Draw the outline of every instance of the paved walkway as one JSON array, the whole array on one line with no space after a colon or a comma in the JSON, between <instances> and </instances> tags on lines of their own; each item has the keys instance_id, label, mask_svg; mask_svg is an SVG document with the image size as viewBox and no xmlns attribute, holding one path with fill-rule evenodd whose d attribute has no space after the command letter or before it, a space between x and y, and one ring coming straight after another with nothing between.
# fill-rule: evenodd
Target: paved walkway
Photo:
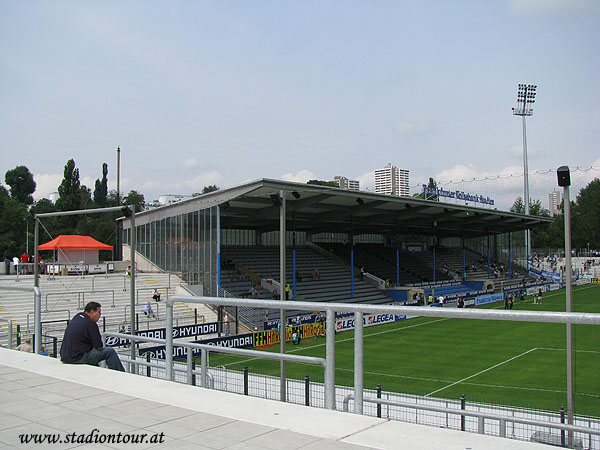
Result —
<instances>
[{"instance_id":1,"label":"paved walkway","mask_svg":"<svg viewBox=\"0 0 600 450\"><path fill-rule=\"evenodd\" d=\"M63 449L72 448L141 449L152 448L184 450L189 449L285 449L354 450L375 449L445 450L486 449L541 449L549 447L531 443L461 432L291 404L221 392L88 366L65 365L52 358L0 348L0 448L42 448ZM33 438L35 433L39 439L44 439L43 443L22 443L22 438ZM59 443L49 444L47 439L57 439Z\"/></svg>"}]
</instances>

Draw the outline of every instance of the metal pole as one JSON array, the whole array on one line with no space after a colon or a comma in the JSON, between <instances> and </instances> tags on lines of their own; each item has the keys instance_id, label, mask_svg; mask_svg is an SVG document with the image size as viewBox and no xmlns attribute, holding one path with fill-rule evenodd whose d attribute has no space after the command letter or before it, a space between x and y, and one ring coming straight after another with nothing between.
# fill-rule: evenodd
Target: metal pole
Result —
<instances>
[{"instance_id":1,"label":"metal pole","mask_svg":"<svg viewBox=\"0 0 600 450\"><path fill-rule=\"evenodd\" d=\"M116 260L122 260L122 232L123 228L122 225L122 221L118 221L117 225L116 238ZM117 150L117 187L116 191L117 199L117 205L121 205L120 190L120 148L118 145Z\"/></svg>"},{"instance_id":2,"label":"metal pole","mask_svg":"<svg viewBox=\"0 0 600 450\"><path fill-rule=\"evenodd\" d=\"M570 206L570 193L569 186L564 186L564 204L565 236L565 265L566 287L566 313L572 312L572 280L571 245L571 229ZM573 353L572 324L566 323L566 342L567 364L567 416L568 424L573 425L574 405L574 391L573 368ZM573 431L568 431L568 447L572 449L573 439Z\"/></svg>"},{"instance_id":3,"label":"metal pole","mask_svg":"<svg viewBox=\"0 0 600 450\"><path fill-rule=\"evenodd\" d=\"M354 341L354 387L355 409L355 413L359 414L363 414L363 337L364 333L363 324L363 312L355 312L354 316L355 318Z\"/></svg>"},{"instance_id":4,"label":"metal pole","mask_svg":"<svg viewBox=\"0 0 600 450\"><path fill-rule=\"evenodd\" d=\"M165 346L166 354L166 379L172 382L173 378L173 305L170 299L166 301L166 348ZM205 374L204 371L204 366L203 369L203 379Z\"/></svg>"},{"instance_id":5,"label":"metal pole","mask_svg":"<svg viewBox=\"0 0 600 450\"><path fill-rule=\"evenodd\" d=\"M193 350L190 346L186 349L187 351L187 363L186 367L187 371L187 384L192 386L193 382Z\"/></svg>"},{"instance_id":6,"label":"metal pole","mask_svg":"<svg viewBox=\"0 0 600 450\"><path fill-rule=\"evenodd\" d=\"M286 271L286 216L285 191L280 190L278 194L281 202L280 209L280 229L279 233L280 245L280 301L285 301ZM280 353L285 354L286 352L286 310L282 308L280 311ZM282 360L280 362L280 401L285 402L287 398L286 391L286 361Z\"/></svg>"},{"instance_id":7,"label":"metal pole","mask_svg":"<svg viewBox=\"0 0 600 450\"><path fill-rule=\"evenodd\" d=\"M39 273L37 261L38 259L38 250L39 228L37 217L34 221L34 260L34 286L37 290L37 291L34 297L35 304L34 305L35 326L34 347L34 352L38 355L41 351L42 330L41 321L41 293L39 290Z\"/></svg>"},{"instance_id":8,"label":"metal pole","mask_svg":"<svg viewBox=\"0 0 600 450\"><path fill-rule=\"evenodd\" d=\"M350 254L351 258L351 269L350 267L351 273L351 298L355 297L354 296L354 275L353 277L354 269L354 252L353 247L352 245Z\"/></svg>"},{"instance_id":9,"label":"metal pole","mask_svg":"<svg viewBox=\"0 0 600 450\"><path fill-rule=\"evenodd\" d=\"M304 379L305 383L305 406L310 406L310 376L308 375L306 375Z\"/></svg>"},{"instance_id":10,"label":"metal pole","mask_svg":"<svg viewBox=\"0 0 600 450\"><path fill-rule=\"evenodd\" d=\"M207 379L208 357L208 352L206 349L202 349L201 352L201 387L206 388L207 384Z\"/></svg>"},{"instance_id":11,"label":"metal pole","mask_svg":"<svg viewBox=\"0 0 600 450\"><path fill-rule=\"evenodd\" d=\"M132 335L135 335L137 330L137 326L133 320L135 313L135 280L136 276L135 257L136 239L135 216L135 205L130 205L131 213L131 229L130 252L131 267L130 290L130 303L131 331ZM136 354L135 347L133 344L130 349L130 358L135 361ZM132 363L131 368L131 373L134 373L134 366Z\"/></svg>"},{"instance_id":12,"label":"metal pole","mask_svg":"<svg viewBox=\"0 0 600 450\"><path fill-rule=\"evenodd\" d=\"M328 309L326 313L326 357L325 380L325 408L335 410L335 311Z\"/></svg>"},{"instance_id":13,"label":"metal pole","mask_svg":"<svg viewBox=\"0 0 600 450\"><path fill-rule=\"evenodd\" d=\"M529 215L529 201L530 203L529 194L528 167L527 145L526 132L526 117L525 113L522 117L523 127L523 147L524 169L524 193L525 197L524 202L524 207L525 215ZM531 254L530 229L525 230L525 235L527 247L527 260L528 262ZM524 108L526 108L526 103L524 103ZM528 267L529 269L529 262Z\"/></svg>"}]
</instances>

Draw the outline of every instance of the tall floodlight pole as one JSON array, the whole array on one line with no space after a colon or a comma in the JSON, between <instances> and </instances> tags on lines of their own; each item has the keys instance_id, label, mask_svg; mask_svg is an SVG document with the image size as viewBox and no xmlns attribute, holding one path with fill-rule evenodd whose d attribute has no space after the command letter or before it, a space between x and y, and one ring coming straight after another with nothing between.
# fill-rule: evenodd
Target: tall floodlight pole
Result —
<instances>
[{"instance_id":1,"label":"tall floodlight pole","mask_svg":"<svg viewBox=\"0 0 600 450\"><path fill-rule=\"evenodd\" d=\"M535 100L537 85L518 84L517 103L517 107L512 109L513 115L522 116L523 132L523 153L524 175L524 197L523 201L525 214L529 216L529 205L530 201L529 192L528 167L527 147L526 128L526 116L530 116L533 114L533 110L532 106ZM530 231L528 228L525 233L527 250L527 268L529 271L529 262L531 254L531 236Z\"/></svg>"}]
</instances>

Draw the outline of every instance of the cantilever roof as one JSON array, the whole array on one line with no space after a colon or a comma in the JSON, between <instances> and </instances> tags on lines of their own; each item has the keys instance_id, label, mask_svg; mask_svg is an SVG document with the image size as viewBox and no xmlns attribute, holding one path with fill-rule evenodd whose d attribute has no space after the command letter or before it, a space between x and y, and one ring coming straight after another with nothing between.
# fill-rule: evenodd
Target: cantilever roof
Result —
<instances>
[{"instance_id":1,"label":"cantilever roof","mask_svg":"<svg viewBox=\"0 0 600 450\"><path fill-rule=\"evenodd\" d=\"M251 229L263 232L278 230L280 209L273 204L270 194L283 190L286 198L287 229L314 233L327 232L351 232L355 235L370 233L389 235L401 234L430 235L441 237L457 236L472 237L491 235L533 228L551 221L548 217L529 216L491 209L406 197L399 197L363 191L351 191L330 187L265 179L261 179L234 187L213 192L171 205L136 214L136 226L159 219L195 211L217 205L221 205L220 228ZM129 227L129 219L125 219L124 227Z\"/></svg>"},{"instance_id":2,"label":"cantilever roof","mask_svg":"<svg viewBox=\"0 0 600 450\"><path fill-rule=\"evenodd\" d=\"M89 236L71 235L59 235L57 238L44 244L38 246L38 250L53 250L57 249L66 250L82 249L91 250L112 250L113 246L101 243Z\"/></svg>"}]
</instances>

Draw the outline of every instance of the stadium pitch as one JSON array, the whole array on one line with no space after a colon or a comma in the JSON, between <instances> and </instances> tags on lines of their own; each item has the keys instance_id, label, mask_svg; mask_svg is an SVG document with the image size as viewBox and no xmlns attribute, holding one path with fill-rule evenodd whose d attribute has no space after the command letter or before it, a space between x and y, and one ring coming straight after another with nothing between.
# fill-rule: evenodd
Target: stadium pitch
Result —
<instances>
[{"instance_id":1,"label":"stadium pitch","mask_svg":"<svg viewBox=\"0 0 600 450\"><path fill-rule=\"evenodd\" d=\"M467 401L556 412L567 404L566 387L566 324L535 323L439 318L417 318L364 329L364 389L375 389L380 383L383 390L438 398L457 399L465 393ZM600 331L598 326L586 325L573 325L575 414L585 416L600 417ZM336 334L336 385L353 386L353 361L354 353L353 330ZM223 366L229 369L240 370L247 366L251 373L279 376L279 362L223 355L211 354L210 366ZM600 313L600 286L596 284L573 287L573 311ZM524 302L515 302L514 310L565 311L565 289L544 293L543 304L533 304L533 297L526 297ZM304 341L299 345L287 344L287 352L311 356L325 357L325 337ZM323 371L321 367L287 362L287 377L301 379L309 374L311 381L323 382ZM486 308L504 308L503 302L482 306ZM279 351L278 344L264 351Z\"/></svg>"}]
</instances>

